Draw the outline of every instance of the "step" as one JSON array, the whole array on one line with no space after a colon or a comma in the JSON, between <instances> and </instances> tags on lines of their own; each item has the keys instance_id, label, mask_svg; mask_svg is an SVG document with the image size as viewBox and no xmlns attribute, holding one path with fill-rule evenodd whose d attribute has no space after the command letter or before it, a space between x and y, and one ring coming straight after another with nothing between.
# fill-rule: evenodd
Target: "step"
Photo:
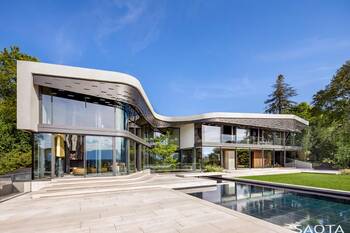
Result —
<instances>
[{"instance_id":1,"label":"step","mask_svg":"<svg viewBox=\"0 0 350 233\"><path fill-rule=\"evenodd\" d=\"M126 181L122 182L118 181L101 182L95 183L95 182L80 184L59 185L55 185L42 189L42 191L48 191L67 190L82 189L89 188L108 187L119 186L123 186L137 184L143 184L148 181L152 180L152 178L153 177L149 176L142 179L140 179L132 181Z\"/></svg>"}]
</instances>

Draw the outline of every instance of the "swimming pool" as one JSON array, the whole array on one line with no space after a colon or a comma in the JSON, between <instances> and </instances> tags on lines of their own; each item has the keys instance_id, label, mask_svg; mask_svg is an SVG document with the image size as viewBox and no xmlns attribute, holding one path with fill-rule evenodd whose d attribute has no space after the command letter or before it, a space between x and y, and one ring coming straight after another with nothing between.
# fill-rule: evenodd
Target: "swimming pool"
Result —
<instances>
[{"instance_id":1,"label":"swimming pool","mask_svg":"<svg viewBox=\"0 0 350 233\"><path fill-rule=\"evenodd\" d=\"M318 225L322 225L326 228L322 231L322 226L317 227L315 232L336 232L336 228L340 225L342 229L345 233L350 232L350 200L341 199L288 191L281 189L267 187L237 182L226 182L212 187L206 187L199 189L189 189L181 190L191 195L255 217L287 228L296 231L300 231L297 229L307 230L308 225L311 229ZM330 227L329 225L336 225Z\"/></svg>"}]
</instances>

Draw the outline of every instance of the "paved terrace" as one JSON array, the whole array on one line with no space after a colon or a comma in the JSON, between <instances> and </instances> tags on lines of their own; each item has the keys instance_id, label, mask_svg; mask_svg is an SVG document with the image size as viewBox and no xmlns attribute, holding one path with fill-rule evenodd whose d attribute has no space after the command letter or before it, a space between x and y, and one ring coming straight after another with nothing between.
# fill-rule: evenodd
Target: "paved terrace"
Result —
<instances>
[{"instance_id":1,"label":"paved terrace","mask_svg":"<svg viewBox=\"0 0 350 233\"><path fill-rule=\"evenodd\" d=\"M197 182L198 187L209 181L205 179L193 178L180 178L173 175L145 175L131 178L98 178L87 180L78 179L55 181L51 186L39 191L24 195L0 204L0 233L42 233L66 232L73 233L99 233L122 232L145 233L198 232L223 233L227 232L234 233L245 233L249 232L260 233L286 233L291 231L278 226L202 200L172 189L171 188L190 184L195 187Z\"/></svg>"}]
</instances>

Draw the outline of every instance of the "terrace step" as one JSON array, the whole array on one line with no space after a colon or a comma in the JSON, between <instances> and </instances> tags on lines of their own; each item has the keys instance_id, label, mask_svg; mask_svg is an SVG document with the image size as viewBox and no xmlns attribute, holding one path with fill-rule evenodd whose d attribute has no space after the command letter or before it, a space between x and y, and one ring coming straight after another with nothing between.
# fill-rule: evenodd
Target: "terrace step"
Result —
<instances>
[{"instance_id":1,"label":"terrace step","mask_svg":"<svg viewBox=\"0 0 350 233\"><path fill-rule=\"evenodd\" d=\"M195 187L215 185L217 183L213 180L194 178L181 178L174 176L151 175L147 175L142 177L121 181L107 179L107 181L102 181L86 183L68 184L63 185L59 184L53 185L49 187L43 188L42 190L32 193L32 198L59 197L74 195L91 194L111 192L117 192L121 191L142 189L159 188L182 188Z\"/></svg>"}]
</instances>

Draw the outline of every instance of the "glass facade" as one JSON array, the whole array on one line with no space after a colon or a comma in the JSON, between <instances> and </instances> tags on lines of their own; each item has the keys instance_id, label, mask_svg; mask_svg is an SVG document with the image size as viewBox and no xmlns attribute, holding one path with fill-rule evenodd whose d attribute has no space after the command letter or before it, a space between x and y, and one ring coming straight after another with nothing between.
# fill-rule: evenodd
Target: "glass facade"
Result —
<instances>
[{"instance_id":1,"label":"glass facade","mask_svg":"<svg viewBox=\"0 0 350 233\"><path fill-rule=\"evenodd\" d=\"M122 137L114 137L82 135L62 134L34 133L33 156L34 156L33 165L33 178L38 179L49 178L53 175L59 178L65 174L77 176L121 175L135 172L136 166L136 156L134 152L134 146L128 147L129 141L131 145L136 145L137 143L129 139ZM141 157L141 167L147 164L149 160L148 156L144 158ZM146 153L144 148L140 146L142 153ZM128 160L128 155L130 149L130 163Z\"/></svg>"},{"instance_id":2,"label":"glass facade","mask_svg":"<svg viewBox=\"0 0 350 233\"><path fill-rule=\"evenodd\" d=\"M247 143L245 144L249 143L249 141L250 131L248 129L238 128L237 128L236 132L237 136L236 134L237 139L237 143Z\"/></svg>"},{"instance_id":3,"label":"glass facade","mask_svg":"<svg viewBox=\"0 0 350 233\"><path fill-rule=\"evenodd\" d=\"M86 171L88 175L97 175L108 174L106 173L112 174L113 170L113 152L112 137L90 136L86 136Z\"/></svg>"},{"instance_id":4,"label":"glass facade","mask_svg":"<svg viewBox=\"0 0 350 233\"><path fill-rule=\"evenodd\" d=\"M34 148L33 153L34 151L33 166L33 173L34 179L40 179L48 177L51 177L51 171L52 149L52 134L48 134L44 133L46 134L35 134L34 137Z\"/></svg>"},{"instance_id":5,"label":"glass facade","mask_svg":"<svg viewBox=\"0 0 350 233\"><path fill-rule=\"evenodd\" d=\"M41 90L41 124L48 124L56 126L67 126L75 128L101 128L108 129L127 130L129 117L128 118L129 109L128 105L120 103L112 103L112 101L100 98L95 98L74 93L45 88Z\"/></svg>"},{"instance_id":6,"label":"glass facade","mask_svg":"<svg viewBox=\"0 0 350 233\"><path fill-rule=\"evenodd\" d=\"M221 166L221 149L216 147L203 147L202 150L202 166L204 169L206 165L212 165Z\"/></svg>"},{"instance_id":7,"label":"glass facade","mask_svg":"<svg viewBox=\"0 0 350 233\"><path fill-rule=\"evenodd\" d=\"M203 142L216 143L220 143L221 141L221 127L219 126L215 126L203 125L202 128L202 140Z\"/></svg>"},{"instance_id":8,"label":"glass facade","mask_svg":"<svg viewBox=\"0 0 350 233\"><path fill-rule=\"evenodd\" d=\"M151 164L160 165L162 157L158 155L153 155L137 142L121 137L84 135L54 134L39 133L34 135L34 149L33 174L36 180L54 175L59 177L64 174L87 175L127 174L147 167ZM131 106L125 103L54 89L41 87L40 92L40 123L58 127L62 126L74 129L102 129L127 131L152 144L152 139L166 132L170 132L170 142L180 146L180 129L175 127L169 128L154 128ZM301 145L301 133L275 131L263 128L254 128L242 125L231 125L227 123L195 123L194 136L194 148L176 151L172 157L177 160L176 168L191 168L202 169L207 165L213 165L222 166L225 162L222 153L221 143L265 145L294 146ZM264 149L256 150L254 146L236 145L243 149L230 148L236 152L233 159L237 168L284 166L284 154ZM286 164L291 162L293 152L288 152Z\"/></svg>"},{"instance_id":9,"label":"glass facade","mask_svg":"<svg viewBox=\"0 0 350 233\"><path fill-rule=\"evenodd\" d=\"M126 174L127 172L127 157L128 150L127 139L122 137L114 137L115 143L116 162L114 168L114 174Z\"/></svg>"}]
</instances>

